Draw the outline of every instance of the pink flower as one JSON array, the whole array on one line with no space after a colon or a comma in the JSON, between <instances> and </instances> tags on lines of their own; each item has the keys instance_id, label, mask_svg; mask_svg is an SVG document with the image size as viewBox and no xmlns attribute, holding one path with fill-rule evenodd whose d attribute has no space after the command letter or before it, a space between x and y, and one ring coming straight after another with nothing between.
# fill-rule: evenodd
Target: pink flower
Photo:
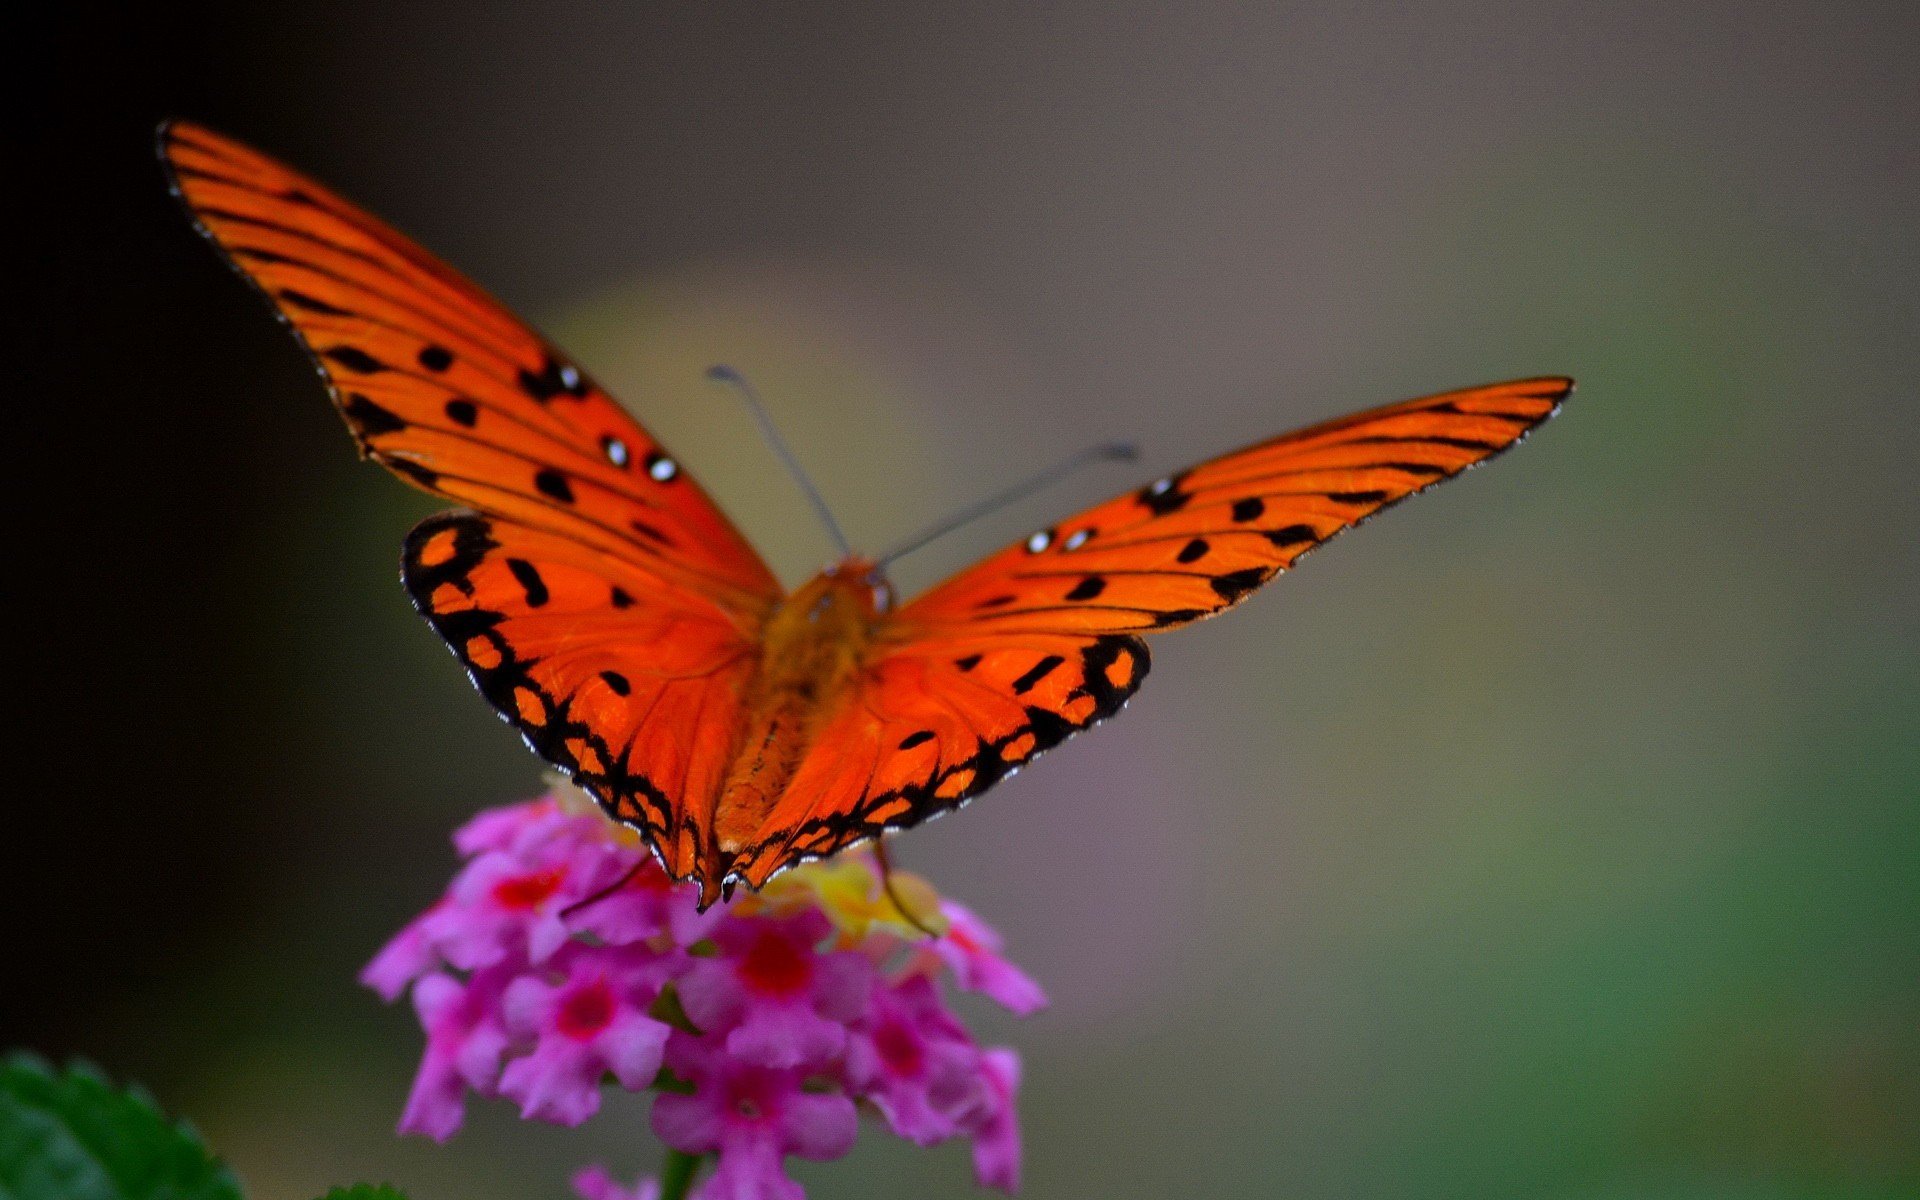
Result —
<instances>
[{"instance_id":1,"label":"pink flower","mask_svg":"<svg viewBox=\"0 0 1920 1200\"><path fill-rule=\"evenodd\" d=\"M495 969L463 981L442 973L432 973L416 982L413 992L414 1007L427 1036L427 1048L399 1124L402 1132L418 1132L443 1142L458 1130L464 1119L463 1092L467 1087L483 1094L492 1094L509 1038L498 1015L499 1000L513 972Z\"/></svg>"},{"instance_id":2,"label":"pink flower","mask_svg":"<svg viewBox=\"0 0 1920 1200\"><path fill-rule=\"evenodd\" d=\"M620 1185L605 1168L597 1165L584 1168L571 1178L572 1187L583 1200L658 1200L660 1193L660 1182L651 1178L641 1178L631 1188Z\"/></svg>"},{"instance_id":3,"label":"pink flower","mask_svg":"<svg viewBox=\"0 0 1920 1200\"><path fill-rule=\"evenodd\" d=\"M897 1134L921 1145L932 1145L955 1135L961 1128L953 1113L978 1103L975 1096L982 1085L978 1050L964 1029L945 1007L931 979L915 975L893 986L877 988L868 1018L852 1033L847 1054L847 1077L856 1090L876 1106Z\"/></svg>"},{"instance_id":4,"label":"pink flower","mask_svg":"<svg viewBox=\"0 0 1920 1200\"><path fill-rule=\"evenodd\" d=\"M557 985L532 975L519 977L506 989L500 1006L508 1029L520 1039L532 1041L532 1051L508 1064L500 1078L499 1092L520 1103L524 1117L577 1126L599 1110L601 1077L610 1072L627 1090L640 1091L651 1085L660 1065L669 1027L645 1014L668 976L672 957L638 965L609 950L579 945L553 960L566 974Z\"/></svg>"},{"instance_id":5,"label":"pink flower","mask_svg":"<svg viewBox=\"0 0 1920 1200\"><path fill-rule=\"evenodd\" d=\"M846 1045L847 1023L860 1015L869 1000L872 964L859 953L819 950L832 925L818 910L805 910L786 917L733 918L713 933L721 955L697 960L678 981L679 997L689 1018L705 1033L724 1034L729 1053L774 1069L823 1064L839 1056Z\"/></svg>"},{"instance_id":6,"label":"pink flower","mask_svg":"<svg viewBox=\"0 0 1920 1200\"><path fill-rule=\"evenodd\" d=\"M836 1159L851 1150L857 1131L857 1115L852 1101L842 1093L803 1091L804 1073L799 1069L769 1067L738 1057L712 1039L676 1032L669 1041L666 1058L671 1071L695 1086L692 1095L661 1094L651 1114L653 1131L668 1145L691 1154L718 1153L718 1169L701 1189L702 1200L751 1200L798 1197L805 1193L784 1174L782 1163L788 1154L816 1160Z\"/></svg>"},{"instance_id":7,"label":"pink flower","mask_svg":"<svg viewBox=\"0 0 1920 1200\"><path fill-rule=\"evenodd\" d=\"M1041 987L1029 976L1000 955L1004 944L998 934L967 908L955 901L943 899L939 904L950 925L943 936L923 943L921 953L934 955L953 972L955 984L962 989L983 994L1015 1014L1025 1017L1045 1007L1048 1001Z\"/></svg>"},{"instance_id":8,"label":"pink flower","mask_svg":"<svg viewBox=\"0 0 1920 1200\"><path fill-rule=\"evenodd\" d=\"M455 834L465 862L443 897L392 939L362 972L362 981L389 1000L410 989L427 1044L400 1126L444 1141L462 1125L466 1092L515 1100L526 1118L575 1125L596 1114L607 1077L631 1092L658 1090L650 1120L661 1139L688 1156L717 1155L714 1172L694 1189L697 1200L801 1200L802 1188L784 1173L788 1156L828 1160L848 1152L857 1132L856 1101L869 1102L897 1134L921 1145L969 1136L981 1182L1010 1190L1019 1180L1020 1144L1014 1104L1020 1065L1012 1050L982 1050L945 1002L946 981L984 993L1018 1013L1032 1012L1046 1002L1037 984L1002 956L1000 939L982 920L917 879L897 874L888 892L874 860L858 855L794 870L776 887L700 914L693 886L671 882L633 836L608 822L582 798L556 797L481 813ZM650 1179L624 1187L598 1167L577 1174L574 1187L587 1200L656 1200L659 1186ZM927 940L894 904L900 894L942 934Z\"/></svg>"}]
</instances>

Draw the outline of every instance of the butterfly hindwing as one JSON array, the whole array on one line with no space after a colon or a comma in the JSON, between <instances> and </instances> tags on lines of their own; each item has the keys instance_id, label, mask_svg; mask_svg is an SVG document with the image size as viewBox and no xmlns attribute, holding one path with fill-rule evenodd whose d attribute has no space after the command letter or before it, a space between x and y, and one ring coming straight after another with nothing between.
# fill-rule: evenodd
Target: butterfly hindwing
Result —
<instances>
[{"instance_id":1,"label":"butterfly hindwing","mask_svg":"<svg viewBox=\"0 0 1920 1200\"><path fill-rule=\"evenodd\" d=\"M660 588L647 574L564 537L458 511L427 519L408 536L403 553L403 579L415 603L465 667L480 691L541 757L568 773L614 816L642 831L677 875L690 870L700 822L711 814L740 719L740 697L757 659L757 643L725 610L697 596Z\"/></svg>"},{"instance_id":2,"label":"butterfly hindwing","mask_svg":"<svg viewBox=\"0 0 1920 1200\"><path fill-rule=\"evenodd\" d=\"M1114 714L1139 687L1151 664L1145 643L1129 635L1052 634L1017 637L929 638L885 646L876 654L858 684L824 723L792 783L737 867L752 887L794 861L825 856L844 846L915 824L964 804L1070 736Z\"/></svg>"},{"instance_id":3,"label":"butterfly hindwing","mask_svg":"<svg viewBox=\"0 0 1920 1200\"><path fill-rule=\"evenodd\" d=\"M667 582L707 590L746 612L765 611L779 586L743 537L660 444L568 359L473 284L377 218L265 155L201 127L175 122L161 130L161 152L178 194L202 230L267 298L308 349L363 452L415 486L490 514L557 531L633 560Z\"/></svg>"}]
</instances>

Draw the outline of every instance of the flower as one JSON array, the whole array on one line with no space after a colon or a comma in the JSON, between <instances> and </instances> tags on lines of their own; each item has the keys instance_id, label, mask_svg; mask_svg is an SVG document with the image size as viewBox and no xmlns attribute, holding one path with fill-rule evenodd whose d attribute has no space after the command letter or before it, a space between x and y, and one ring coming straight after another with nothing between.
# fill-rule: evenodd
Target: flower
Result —
<instances>
[{"instance_id":1,"label":"flower","mask_svg":"<svg viewBox=\"0 0 1920 1200\"><path fill-rule=\"evenodd\" d=\"M623 1087L638 1091L650 1086L660 1066L669 1027L645 1015L669 975L673 957L639 964L613 950L574 943L558 965L564 976L555 984L532 974L515 979L502 996L501 1010L507 1027L533 1048L507 1066L500 1077L499 1092L520 1103L525 1117L576 1126L598 1111L600 1078L610 1072Z\"/></svg>"},{"instance_id":2,"label":"flower","mask_svg":"<svg viewBox=\"0 0 1920 1200\"><path fill-rule=\"evenodd\" d=\"M834 1159L851 1149L864 1103L898 1135L922 1146L968 1137L980 1182L1011 1191L1018 1185L1021 1153L1015 1105L1020 1061L1012 1049L980 1047L946 1001L949 982L1024 1015L1046 1003L1039 985L1002 956L1000 937L974 913L903 872L886 879L873 856L858 850L787 872L766 889L699 913L695 887L670 880L631 832L611 823L583 796L559 789L540 800L482 812L454 834L465 862L442 897L400 931L360 973L363 983L390 1001L409 991L427 1042L400 1127L444 1141L461 1127L466 1094L511 1099L526 1118L575 1126L596 1114L607 1081L634 1092L654 1091L651 1126L668 1147L715 1164L691 1194L698 1200L797 1200L804 1192L785 1172L786 1158ZM622 1186L601 1166L576 1173L573 1187L586 1200L658 1200L662 1185L651 1179ZM680 1196L690 1158L665 1189Z\"/></svg>"},{"instance_id":3,"label":"flower","mask_svg":"<svg viewBox=\"0 0 1920 1200\"><path fill-rule=\"evenodd\" d=\"M730 1046L711 1037L676 1032L669 1041L667 1060L675 1075L695 1085L691 1095L663 1094L652 1111L652 1130L670 1147L694 1154L716 1152L718 1168L701 1192L703 1200L800 1197L805 1193L783 1173L783 1160L788 1154L821 1161L837 1158L851 1150L857 1133L857 1114L852 1100L844 1093L804 1091L805 1073L799 1069L771 1067L733 1053Z\"/></svg>"},{"instance_id":4,"label":"flower","mask_svg":"<svg viewBox=\"0 0 1920 1200\"><path fill-rule=\"evenodd\" d=\"M955 1135L961 1128L954 1114L976 1104L975 1095L981 1085L980 1052L960 1024L945 1007L933 982L925 976L914 976L875 991L870 1018L854 1033L848 1049L847 1074L864 1096L872 1101L897 1134L921 1145L933 1145Z\"/></svg>"},{"instance_id":5,"label":"flower","mask_svg":"<svg viewBox=\"0 0 1920 1200\"><path fill-rule=\"evenodd\" d=\"M778 1069L825 1063L844 1052L848 1023L861 1015L871 990L872 964L858 953L816 950L833 925L819 910L805 910L786 917L732 918L714 932L720 956L696 961L678 981L679 997L692 1023L711 1034L725 1034L727 1050L740 1058Z\"/></svg>"}]
</instances>

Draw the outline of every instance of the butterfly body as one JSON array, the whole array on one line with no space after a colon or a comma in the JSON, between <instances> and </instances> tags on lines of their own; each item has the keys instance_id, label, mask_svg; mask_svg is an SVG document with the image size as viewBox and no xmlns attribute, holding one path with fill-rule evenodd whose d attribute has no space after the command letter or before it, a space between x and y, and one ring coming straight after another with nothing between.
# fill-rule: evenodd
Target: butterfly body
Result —
<instances>
[{"instance_id":1,"label":"butterfly body","mask_svg":"<svg viewBox=\"0 0 1920 1200\"><path fill-rule=\"evenodd\" d=\"M1059 743L1116 713L1148 674L1146 638L1224 612L1341 532L1506 450L1558 410L1572 381L1552 376L1464 389L1354 413L1250 445L1121 495L1022 539L900 605L872 562L853 556L788 594L742 535L654 437L557 350L464 277L370 214L268 156L203 128L176 122L161 129L160 150L174 189L201 230L270 301L313 358L361 451L409 484L462 506L422 521L403 542L402 579L413 601L491 705L542 758L572 776L615 819L640 831L673 877L699 879L704 906L739 882L757 888L782 869L958 808Z\"/></svg>"},{"instance_id":2,"label":"butterfly body","mask_svg":"<svg viewBox=\"0 0 1920 1200\"><path fill-rule=\"evenodd\" d=\"M871 562L851 557L802 586L785 599L765 622L758 668L747 683L741 736L716 805L709 844L701 848L701 874L704 879L724 879L732 859L753 842L792 780L825 719L857 697L859 677L891 593Z\"/></svg>"}]
</instances>

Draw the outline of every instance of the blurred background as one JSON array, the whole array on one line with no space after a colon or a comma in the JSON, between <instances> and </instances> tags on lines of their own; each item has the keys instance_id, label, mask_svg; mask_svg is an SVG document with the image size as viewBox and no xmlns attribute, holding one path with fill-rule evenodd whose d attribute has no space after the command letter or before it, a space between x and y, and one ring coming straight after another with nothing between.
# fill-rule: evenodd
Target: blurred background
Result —
<instances>
[{"instance_id":1,"label":"blurred background","mask_svg":"<svg viewBox=\"0 0 1920 1200\"><path fill-rule=\"evenodd\" d=\"M302 354L181 219L151 158L154 122L185 114L288 158L407 229L550 331L677 451L793 583L830 551L738 404L699 375L717 360L748 373L857 541L872 550L1078 446L1134 437L1146 461L1081 478L908 560L898 579L910 591L1074 507L1214 452L1348 409L1489 379L1564 371L1581 392L1525 449L1342 540L1233 616L1157 642L1155 676L1123 717L898 847L901 860L994 919L1057 1002L1033 1021L978 1020L1025 1055L1030 1196L1753 1198L1920 1195L1920 590L1916 318L1920 310L1920 11L1907 4L1454 4L1430 6L1240 4L242 5L54 15L65 27L13 49L42 73L9 137L16 193L34 209L13 231L16 394L9 433L12 787L0 862L0 1042L90 1057L192 1117L262 1199L303 1200L334 1180L393 1179L421 1198L562 1197L572 1167L599 1158L627 1176L658 1158L639 1104L619 1103L580 1132L522 1125L504 1104L483 1105L448 1147L392 1135L421 1041L410 1016L355 986L356 968L451 875L450 828L476 809L533 795L541 773L410 610L395 579L399 537L436 505L356 461ZM913 1150L871 1126L849 1160L799 1169L817 1197L970 1195L965 1149Z\"/></svg>"}]
</instances>

